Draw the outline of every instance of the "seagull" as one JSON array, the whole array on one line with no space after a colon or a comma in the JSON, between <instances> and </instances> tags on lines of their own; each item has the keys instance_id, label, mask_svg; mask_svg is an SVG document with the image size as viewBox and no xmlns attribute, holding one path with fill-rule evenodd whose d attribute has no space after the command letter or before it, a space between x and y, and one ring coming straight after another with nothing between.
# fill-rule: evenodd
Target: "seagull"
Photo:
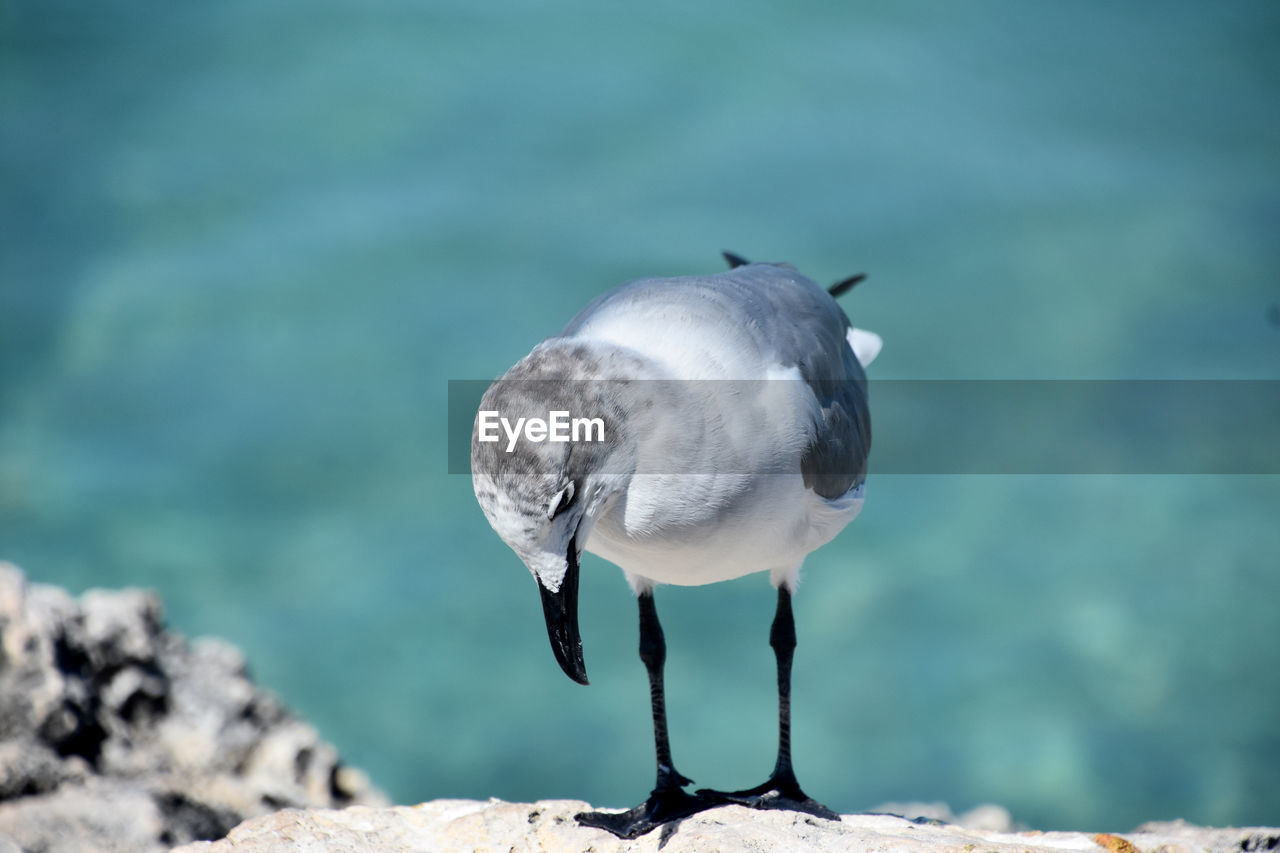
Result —
<instances>
[{"instance_id":1,"label":"seagull","mask_svg":"<svg viewBox=\"0 0 1280 853\"><path fill-rule=\"evenodd\" d=\"M839 816L804 793L796 778L791 758L790 677L796 638L791 602L805 556L831 539L862 510L871 434L865 368L881 349L879 336L853 327L834 298L865 278L859 274L825 289L785 263L753 263L725 251L731 269L717 274L631 280L600 296L490 386L482 399L470 447L474 493L490 525L528 567L538 586L553 654L566 676L588 684L578 624L579 560L585 549L620 567L639 604L639 653L649 679L657 768L655 785L646 801L625 812L582 812L577 822L630 839L703 810L732 803L763 809L790 809L837 821ZM779 700L779 743L773 774L759 786L738 791L684 790L691 783L673 764L667 727L663 673L667 649L653 598L657 585L702 585L767 571L778 598L768 641L776 656Z\"/></svg>"}]
</instances>

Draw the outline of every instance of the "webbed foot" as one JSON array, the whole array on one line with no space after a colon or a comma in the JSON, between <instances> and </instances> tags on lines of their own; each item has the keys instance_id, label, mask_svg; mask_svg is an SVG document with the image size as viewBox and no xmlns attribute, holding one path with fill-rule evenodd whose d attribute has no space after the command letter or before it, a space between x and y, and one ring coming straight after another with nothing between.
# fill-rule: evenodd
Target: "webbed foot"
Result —
<instances>
[{"instance_id":1,"label":"webbed foot","mask_svg":"<svg viewBox=\"0 0 1280 853\"><path fill-rule=\"evenodd\" d=\"M601 828L623 839L633 839L645 834L664 824L683 819L704 810L725 804L722 800L703 796L702 792L690 794L677 787L660 790L655 789L646 801L627 811L621 812L583 812L574 816L579 824Z\"/></svg>"},{"instance_id":2,"label":"webbed foot","mask_svg":"<svg viewBox=\"0 0 1280 853\"><path fill-rule=\"evenodd\" d=\"M840 820L840 815L805 794L794 778L771 776L766 782L753 788L730 792L724 792L707 789L699 789L695 795L715 800L722 804L738 804L757 809L787 810L805 813L828 820Z\"/></svg>"}]
</instances>

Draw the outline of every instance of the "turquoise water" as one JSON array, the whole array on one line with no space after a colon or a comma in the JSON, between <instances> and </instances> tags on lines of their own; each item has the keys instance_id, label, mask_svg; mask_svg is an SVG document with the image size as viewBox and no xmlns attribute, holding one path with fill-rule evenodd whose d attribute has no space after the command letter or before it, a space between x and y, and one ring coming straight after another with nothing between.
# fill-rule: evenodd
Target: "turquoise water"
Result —
<instances>
[{"instance_id":1,"label":"turquoise water","mask_svg":"<svg viewBox=\"0 0 1280 853\"><path fill-rule=\"evenodd\" d=\"M865 269L872 278L843 301L853 320L885 337L877 379L1280 379L1280 8L1271 2L1022 4L656 4L622 10L588 4L230 3L200 5L0 3L0 553L43 582L157 588L178 630L225 636L244 648L254 671L403 803L435 797L575 797L630 806L653 782L646 686L635 652L634 605L618 571L593 558L583 566L582 629L592 687L572 685L553 663L528 572L488 528L464 476L446 474L447 380L496 376L600 291L627 278L718 270L720 249L791 262L823 282ZM876 476L859 521L809 560L796 606L795 751L800 778L816 797L843 811L909 798L946 800L958 809L996 800L1039 828L1125 829L1157 817L1223 824L1280 821L1280 524L1280 478L1272 476ZM668 697L676 762L702 785L741 787L759 782L772 764L775 702L767 629L774 597L762 576L711 587L658 592L670 651Z\"/></svg>"}]
</instances>

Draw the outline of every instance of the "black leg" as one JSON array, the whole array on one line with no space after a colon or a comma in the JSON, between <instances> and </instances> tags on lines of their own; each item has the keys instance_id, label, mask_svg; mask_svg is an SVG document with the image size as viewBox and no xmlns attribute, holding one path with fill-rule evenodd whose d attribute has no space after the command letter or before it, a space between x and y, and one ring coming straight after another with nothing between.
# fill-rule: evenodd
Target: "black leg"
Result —
<instances>
[{"instance_id":1,"label":"black leg","mask_svg":"<svg viewBox=\"0 0 1280 853\"><path fill-rule=\"evenodd\" d=\"M732 792L720 792L703 789L697 794L763 809L778 809L798 811L833 820L839 820L839 815L807 796L800 787L795 775L791 755L790 697L791 671L796 639L790 594L785 587L779 586L776 612L770 633L770 644L776 654L779 704L779 748L774 770L768 780L753 788Z\"/></svg>"},{"instance_id":2,"label":"black leg","mask_svg":"<svg viewBox=\"0 0 1280 853\"><path fill-rule=\"evenodd\" d=\"M692 782L676 771L672 761L666 721L663 675L666 653L665 641L651 592L645 592L638 597L640 621L640 656L647 669L654 728L657 772L655 786L647 801L622 813L586 812L575 815L579 823L604 829L622 838L636 838L665 823L681 819L708 808L723 804L724 800L685 793L681 787Z\"/></svg>"}]
</instances>

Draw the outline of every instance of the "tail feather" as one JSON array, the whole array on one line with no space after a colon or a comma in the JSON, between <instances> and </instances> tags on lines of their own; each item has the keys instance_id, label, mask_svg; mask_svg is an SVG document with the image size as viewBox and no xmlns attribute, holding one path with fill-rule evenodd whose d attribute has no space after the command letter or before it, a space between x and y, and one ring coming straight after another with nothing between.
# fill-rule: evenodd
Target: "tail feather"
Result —
<instances>
[{"instance_id":1,"label":"tail feather","mask_svg":"<svg viewBox=\"0 0 1280 853\"><path fill-rule=\"evenodd\" d=\"M859 273L842 280L831 285L828 289L830 295L837 298L853 288L853 287L867 278L867 274L863 273Z\"/></svg>"},{"instance_id":2,"label":"tail feather","mask_svg":"<svg viewBox=\"0 0 1280 853\"><path fill-rule=\"evenodd\" d=\"M828 293L834 297L839 297L867 278L867 273L859 273L832 284L828 289ZM731 251L725 250L721 253L731 270L742 266L749 265L751 262L742 256Z\"/></svg>"},{"instance_id":3,"label":"tail feather","mask_svg":"<svg viewBox=\"0 0 1280 853\"><path fill-rule=\"evenodd\" d=\"M850 327L847 332L847 340L859 363L864 367L868 366L877 356L882 348L883 342L881 337L875 333L866 330Z\"/></svg>"}]
</instances>

